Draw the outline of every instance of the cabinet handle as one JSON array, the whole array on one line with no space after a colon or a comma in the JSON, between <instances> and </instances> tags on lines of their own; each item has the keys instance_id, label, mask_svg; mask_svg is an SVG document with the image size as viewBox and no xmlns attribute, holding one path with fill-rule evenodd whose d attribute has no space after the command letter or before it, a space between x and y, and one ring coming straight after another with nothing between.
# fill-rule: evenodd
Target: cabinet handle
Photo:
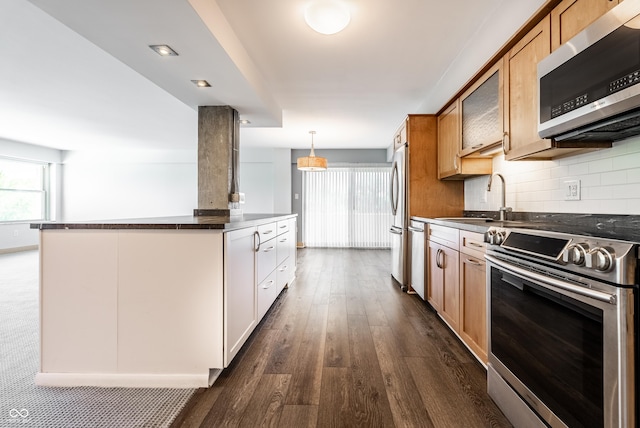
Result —
<instances>
[{"instance_id":1,"label":"cabinet handle","mask_svg":"<svg viewBox=\"0 0 640 428\"><path fill-rule=\"evenodd\" d=\"M283 272L287 270L288 268L288 266L286 265L284 266L283 266L278 270L281 272Z\"/></svg>"},{"instance_id":2,"label":"cabinet handle","mask_svg":"<svg viewBox=\"0 0 640 428\"><path fill-rule=\"evenodd\" d=\"M483 245L473 241L467 241L467 243L470 247L471 246L482 248L483 246Z\"/></svg>"},{"instance_id":3,"label":"cabinet handle","mask_svg":"<svg viewBox=\"0 0 640 428\"><path fill-rule=\"evenodd\" d=\"M505 133L504 131L502 141L502 145L503 153L506 155L510 149L510 140L509 135L506 131ZM509 145L509 149L507 149L507 145Z\"/></svg>"},{"instance_id":4,"label":"cabinet handle","mask_svg":"<svg viewBox=\"0 0 640 428\"><path fill-rule=\"evenodd\" d=\"M287 225L283 225L278 228L282 229L287 228Z\"/></svg>"},{"instance_id":5,"label":"cabinet handle","mask_svg":"<svg viewBox=\"0 0 640 428\"><path fill-rule=\"evenodd\" d=\"M474 265L478 266L481 266L481 263L478 261L474 259L472 259L466 258L465 262L468 262L466 263Z\"/></svg>"},{"instance_id":6,"label":"cabinet handle","mask_svg":"<svg viewBox=\"0 0 640 428\"><path fill-rule=\"evenodd\" d=\"M442 269L443 267L443 263L441 260L441 255L443 260L444 259L443 255L443 251L440 249L437 250L436 259L436 263L437 267Z\"/></svg>"},{"instance_id":7,"label":"cabinet handle","mask_svg":"<svg viewBox=\"0 0 640 428\"><path fill-rule=\"evenodd\" d=\"M269 230L267 231L266 231L262 234L267 235L273 233L273 230Z\"/></svg>"},{"instance_id":8,"label":"cabinet handle","mask_svg":"<svg viewBox=\"0 0 640 428\"><path fill-rule=\"evenodd\" d=\"M285 238L279 241L279 242L283 243L287 241L287 239Z\"/></svg>"},{"instance_id":9,"label":"cabinet handle","mask_svg":"<svg viewBox=\"0 0 640 428\"><path fill-rule=\"evenodd\" d=\"M257 252L260 250L261 242L260 233L257 231L255 231L254 234L254 246L257 238L257 246L255 246L255 252Z\"/></svg>"},{"instance_id":10,"label":"cabinet handle","mask_svg":"<svg viewBox=\"0 0 640 428\"><path fill-rule=\"evenodd\" d=\"M273 286L274 282L275 281L271 280L265 283L263 283L262 288L264 289L268 289L272 284Z\"/></svg>"},{"instance_id":11,"label":"cabinet handle","mask_svg":"<svg viewBox=\"0 0 640 428\"><path fill-rule=\"evenodd\" d=\"M456 154L455 153L453 163L455 171L456 170L458 169L457 162L458 155Z\"/></svg>"},{"instance_id":12,"label":"cabinet handle","mask_svg":"<svg viewBox=\"0 0 640 428\"><path fill-rule=\"evenodd\" d=\"M272 250L276 248L273 246L271 246L267 248L262 251L266 253L267 252L273 251Z\"/></svg>"},{"instance_id":13,"label":"cabinet handle","mask_svg":"<svg viewBox=\"0 0 640 428\"><path fill-rule=\"evenodd\" d=\"M470 147L473 149L477 149L482 148L484 144L480 144Z\"/></svg>"}]
</instances>

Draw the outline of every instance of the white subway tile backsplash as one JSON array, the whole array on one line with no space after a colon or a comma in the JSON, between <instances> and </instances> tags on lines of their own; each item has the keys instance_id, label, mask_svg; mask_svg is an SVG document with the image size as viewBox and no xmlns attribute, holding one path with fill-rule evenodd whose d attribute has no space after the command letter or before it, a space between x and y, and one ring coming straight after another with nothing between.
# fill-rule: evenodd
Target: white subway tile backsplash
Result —
<instances>
[{"instance_id":1,"label":"white subway tile backsplash","mask_svg":"<svg viewBox=\"0 0 640 428\"><path fill-rule=\"evenodd\" d=\"M614 199L633 199L640 198L640 187L636 184L625 184L627 185L611 186L612 193L613 193Z\"/></svg>"},{"instance_id":2,"label":"white subway tile backsplash","mask_svg":"<svg viewBox=\"0 0 640 428\"><path fill-rule=\"evenodd\" d=\"M590 187L582 188L581 193L581 198L584 200L606 200L612 194L613 188L609 186L598 186L594 187Z\"/></svg>"},{"instance_id":3,"label":"white subway tile backsplash","mask_svg":"<svg viewBox=\"0 0 640 428\"><path fill-rule=\"evenodd\" d=\"M640 165L640 153L627 153L620 156L617 156L612 159L614 169L617 170L625 169L636 168Z\"/></svg>"},{"instance_id":4,"label":"white subway tile backsplash","mask_svg":"<svg viewBox=\"0 0 640 428\"><path fill-rule=\"evenodd\" d=\"M640 152L640 144L637 143L640 141L640 137L635 136L629 139L616 142L613 143L613 147L616 151L617 154L627 154L636 153Z\"/></svg>"},{"instance_id":5,"label":"white subway tile backsplash","mask_svg":"<svg viewBox=\"0 0 640 428\"><path fill-rule=\"evenodd\" d=\"M563 182L570 179L580 179L581 183L580 183L582 187L588 187L599 186L602 184L601 179L603 174L592 174L590 175L582 175L578 177L566 177Z\"/></svg>"},{"instance_id":6,"label":"white subway tile backsplash","mask_svg":"<svg viewBox=\"0 0 640 428\"><path fill-rule=\"evenodd\" d=\"M505 161L503 156L494 157L493 167L494 172L500 172L506 179L507 205L518 211L613 214L640 214L640 136L622 142L614 143L613 148L568 157L551 161ZM465 210L496 210L500 204L500 191L487 193L487 202L483 202L483 194L489 177L485 176L465 180ZM566 180L580 180L582 196L580 201L564 201Z\"/></svg>"},{"instance_id":7,"label":"white subway tile backsplash","mask_svg":"<svg viewBox=\"0 0 640 428\"><path fill-rule=\"evenodd\" d=\"M600 182L602 185L606 185L627 184L627 170L621 170L619 171L614 171L600 174Z\"/></svg>"},{"instance_id":8,"label":"white subway tile backsplash","mask_svg":"<svg viewBox=\"0 0 640 428\"><path fill-rule=\"evenodd\" d=\"M633 169L627 170L627 183L640 183L640 168L635 168L637 169Z\"/></svg>"},{"instance_id":9,"label":"white subway tile backsplash","mask_svg":"<svg viewBox=\"0 0 640 428\"><path fill-rule=\"evenodd\" d=\"M613 167L613 163L611 158L606 158L604 159L600 159L592 161L588 163L588 170L589 174L612 171Z\"/></svg>"},{"instance_id":10,"label":"white subway tile backsplash","mask_svg":"<svg viewBox=\"0 0 640 428\"><path fill-rule=\"evenodd\" d=\"M630 200L626 200L627 204L627 208L626 206L627 212L625 213L629 214L640 215L640 199L628 199Z\"/></svg>"},{"instance_id":11,"label":"white subway tile backsplash","mask_svg":"<svg viewBox=\"0 0 640 428\"><path fill-rule=\"evenodd\" d=\"M550 168L550 172L551 178L554 178L565 177L569 175L569 166L565 165L561 165L563 166L554 166Z\"/></svg>"},{"instance_id":12,"label":"white subway tile backsplash","mask_svg":"<svg viewBox=\"0 0 640 428\"><path fill-rule=\"evenodd\" d=\"M575 163L577 164L569 165L569 175L579 175L588 174L589 172L589 168L588 163Z\"/></svg>"}]
</instances>

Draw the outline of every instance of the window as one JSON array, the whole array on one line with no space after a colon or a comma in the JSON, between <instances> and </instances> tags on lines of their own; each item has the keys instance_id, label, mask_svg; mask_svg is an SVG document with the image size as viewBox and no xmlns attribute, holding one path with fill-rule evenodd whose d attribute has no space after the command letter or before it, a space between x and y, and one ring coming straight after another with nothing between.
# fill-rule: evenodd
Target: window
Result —
<instances>
[{"instance_id":1,"label":"window","mask_svg":"<svg viewBox=\"0 0 640 428\"><path fill-rule=\"evenodd\" d=\"M384 248L390 247L389 227L392 222L392 218L388 192L389 192L390 168L386 166L348 167L331 167L325 172L303 173L303 240L308 247Z\"/></svg>"},{"instance_id":2,"label":"window","mask_svg":"<svg viewBox=\"0 0 640 428\"><path fill-rule=\"evenodd\" d=\"M10 222L40 220L48 219L47 206L47 198L48 168L47 164L19 161L0 158L0 222Z\"/></svg>"}]
</instances>

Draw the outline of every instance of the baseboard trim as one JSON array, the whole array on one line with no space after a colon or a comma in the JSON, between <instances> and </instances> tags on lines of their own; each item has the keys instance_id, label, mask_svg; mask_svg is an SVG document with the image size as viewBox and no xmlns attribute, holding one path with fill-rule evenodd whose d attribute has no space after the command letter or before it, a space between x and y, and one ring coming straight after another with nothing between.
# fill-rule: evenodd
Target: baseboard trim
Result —
<instances>
[{"instance_id":1,"label":"baseboard trim","mask_svg":"<svg viewBox=\"0 0 640 428\"><path fill-rule=\"evenodd\" d=\"M6 254L20 252L34 250L38 250L40 246L36 245L29 245L31 246L14 247L10 248L0 249L0 254Z\"/></svg>"},{"instance_id":2,"label":"baseboard trim","mask_svg":"<svg viewBox=\"0 0 640 428\"><path fill-rule=\"evenodd\" d=\"M208 370L207 372L201 375L189 374L182 374L178 375L170 374L115 374L93 373L37 373L35 377L35 384L39 386L62 387L90 386L97 387L153 388L198 388L202 387L206 388L210 386L210 374Z\"/></svg>"}]
</instances>

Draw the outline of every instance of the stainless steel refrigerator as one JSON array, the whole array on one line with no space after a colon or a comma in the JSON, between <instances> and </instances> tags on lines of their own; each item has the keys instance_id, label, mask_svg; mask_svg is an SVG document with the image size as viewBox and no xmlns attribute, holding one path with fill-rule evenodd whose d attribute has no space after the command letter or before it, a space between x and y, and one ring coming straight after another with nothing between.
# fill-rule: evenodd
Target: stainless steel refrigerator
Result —
<instances>
[{"instance_id":1,"label":"stainless steel refrigerator","mask_svg":"<svg viewBox=\"0 0 640 428\"><path fill-rule=\"evenodd\" d=\"M408 264L406 260L408 253L408 221L407 198L407 164L408 160L407 151L407 145L403 143L395 152L392 163L391 184L390 198L393 217L393 222L390 229L391 234L391 246L392 260L391 273L393 277L401 286L403 291L406 291L408 286Z\"/></svg>"}]
</instances>

